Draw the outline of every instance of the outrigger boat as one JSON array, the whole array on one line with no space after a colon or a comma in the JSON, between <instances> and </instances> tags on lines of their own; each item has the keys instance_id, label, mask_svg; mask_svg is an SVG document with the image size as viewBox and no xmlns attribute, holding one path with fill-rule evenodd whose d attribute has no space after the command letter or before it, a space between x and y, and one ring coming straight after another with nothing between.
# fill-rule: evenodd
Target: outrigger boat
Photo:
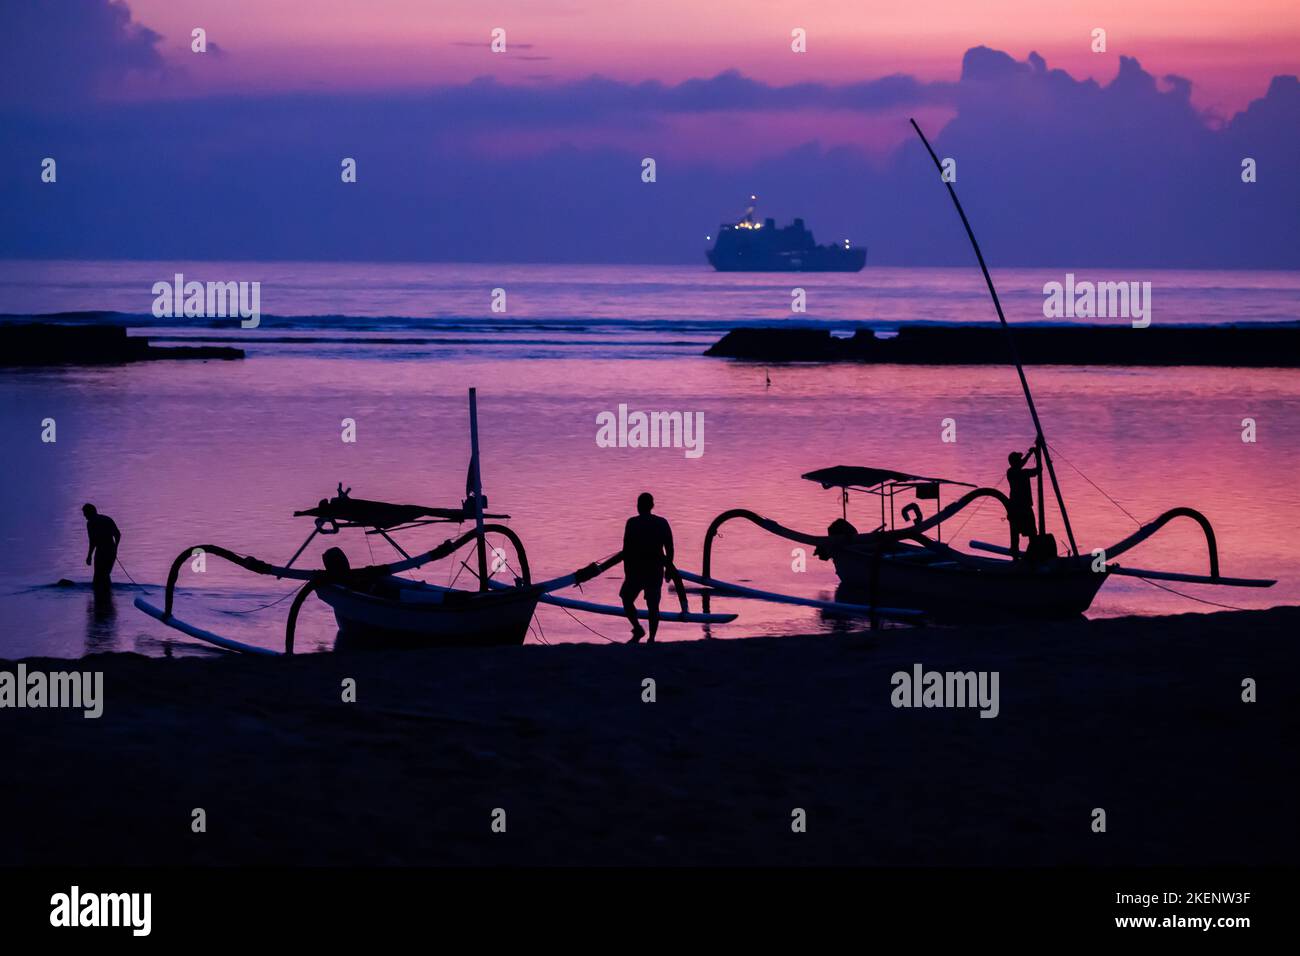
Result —
<instances>
[{"instance_id":1,"label":"outrigger boat","mask_svg":"<svg viewBox=\"0 0 1300 956\"><path fill-rule=\"evenodd\" d=\"M465 499L459 508L437 508L352 498L340 483L336 496L294 515L314 519L313 531L283 567L209 543L182 550L170 567L163 608L137 597L135 606L173 629L227 650L258 654L277 654L281 652L236 641L182 620L174 614L175 591L181 568L198 553L222 558L256 574L305 581L289 608L284 653L294 653L296 623L305 600L314 594L333 610L339 629L339 646L384 646L515 645L523 643L538 603L574 607L589 613L623 617L623 608L560 597L551 593L589 581L621 562L621 551L563 576L534 583L522 541L509 526L499 523L509 515L487 513L480 478L476 389L469 389L471 454ZM324 569L305 569L292 567L317 535L333 535L350 528L383 537L401 556L401 561L352 569L341 549L331 547L323 555ZM467 590L441 586L401 576L405 572L448 558L469 542L476 544L477 588ZM392 535L438 523L461 523L472 520L474 528L420 554L410 555ZM660 612L661 621L718 624L734 621L736 613L692 613L687 607L681 590L682 612ZM508 540L519 566L513 583L492 580L494 574L510 568L503 549L496 549L490 563L487 536L494 533Z\"/></svg>"},{"instance_id":2,"label":"outrigger boat","mask_svg":"<svg viewBox=\"0 0 1300 956\"><path fill-rule=\"evenodd\" d=\"M800 532L747 509L734 509L718 515L705 536L701 583L711 583L713 542L722 526L733 519L744 519L777 536L815 546L817 556L834 564L842 586L836 598L859 596L873 608L883 603L918 609L940 621L1016 618L1058 619L1076 617L1086 611L1109 575L1125 575L1147 579L1242 587L1270 587L1276 581L1221 576L1215 533L1206 516L1186 506L1168 510L1115 545L1081 554L1074 535L1038 412L1003 309L978 243L951 182L945 182L981 268L1021 384L1035 430L1035 445L1040 463L1037 485L1037 531L1022 557L1008 547L977 541L969 543L981 556L960 551L941 540L942 524L975 503L991 499L1002 505L1011 527L1012 502L1000 490L886 469L842 465L809 472L801 477L841 492L842 514L822 536ZM1203 532L1208 552L1209 574L1195 574L1120 566L1115 560L1180 516L1194 520ZM850 490L880 497L880 526L863 534L848 521L847 504ZM1055 536L1047 531L1043 471L1049 477L1069 550L1059 555ZM969 489L947 506L939 506L943 486ZM914 120L912 124L938 170L943 173L939 159ZM913 497L902 506L900 526L895 517L896 498L901 495ZM934 501L935 513L925 518L922 502Z\"/></svg>"}]
</instances>

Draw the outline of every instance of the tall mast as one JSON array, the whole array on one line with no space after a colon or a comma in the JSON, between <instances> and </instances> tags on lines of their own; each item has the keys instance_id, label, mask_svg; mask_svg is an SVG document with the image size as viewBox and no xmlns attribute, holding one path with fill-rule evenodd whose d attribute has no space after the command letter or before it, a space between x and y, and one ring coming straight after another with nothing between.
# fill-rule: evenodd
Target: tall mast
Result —
<instances>
[{"instance_id":1,"label":"tall mast","mask_svg":"<svg viewBox=\"0 0 1300 956\"><path fill-rule=\"evenodd\" d=\"M472 387L469 390L469 400L471 443L471 488L474 500L479 586L480 591L488 591L488 581L484 527L481 476L479 464L479 447L477 413L476 388Z\"/></svg>"},{"instance_id":2,"label":"tall mast","mask_svg":"<svg viewBox=\"0 0 1300 956\"><path fill-rule=\"evenodd\" d=\"M957 210L976 255L1003 330L1006 334L1008 344L1036 431L1036 441L1041 459L1041 464L1046 466L1069 542L1072 553L1078 555L1078 549L1039 417L1009 324L1006 319L988 269L970 223L960 203L952 183L945 180L948 192ZM942 177L943 169L940 160L914 119L909 119ZM1043 511L1040 498L1040 522Z\"/></svg>"}]
</instances>

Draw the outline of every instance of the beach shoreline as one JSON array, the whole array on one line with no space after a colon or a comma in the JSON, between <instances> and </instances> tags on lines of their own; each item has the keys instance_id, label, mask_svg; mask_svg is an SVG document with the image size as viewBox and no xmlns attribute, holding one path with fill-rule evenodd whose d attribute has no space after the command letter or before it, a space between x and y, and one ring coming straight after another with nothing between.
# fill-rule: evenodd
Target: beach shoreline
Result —
<instances>
[{"instance_id":1,"label":"beach shoreline","mask_svg":"<svg viewBox=\"0 0 1300 956\"><path fill-rule=\"evenodd\" d=\"M0 797L0 810L23 823L0 844L0 864L223 865L709 864L956 865L1254 865L1291 863L1300 847L1290 788L1300 607L1056 623L684 642L647 647L580 644L510 648L300 655L288 658L154 658L115 653L70 660L26 658L26 670L103 672L103 715L92 720L73 710L0 710L0 739L17 773ZM899 708L891 702L891 674L924 669L998 672L1001 698L997 718L983 720L975 708ZM1107 832L1093 832L1094 809L1106 810ZM1256 681L1258 702L1242 701L1246 679ZM192 832L193 811L202 808L207 832ZM794 811L805 811L807 831L792 832ZM506 833L491 829L497 809L505 811ZM655 701L645 702L646 679L654 680ZM356 702L342 700L354 680Z\"/></svg>"}]
</instances>

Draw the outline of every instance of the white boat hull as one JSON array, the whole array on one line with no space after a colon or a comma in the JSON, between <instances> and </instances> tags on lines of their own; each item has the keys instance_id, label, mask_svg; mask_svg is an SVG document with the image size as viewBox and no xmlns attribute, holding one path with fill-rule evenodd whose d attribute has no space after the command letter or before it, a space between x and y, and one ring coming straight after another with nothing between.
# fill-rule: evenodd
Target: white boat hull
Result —
<instances>
[{"instance_id":1,"label":"white boat hull","mask_svg":"<svg viewBox=\"0 0 1300 956\"><path fill-rule=\"evenodd\" d=\"M341 644L415 646L465 646L518 645L524 641L539 598L535 592L518 590L475 592L451 589L391 576L369 592L332 584L320 587L316 593L335 613Z\"/></svg>"}]
</instances>

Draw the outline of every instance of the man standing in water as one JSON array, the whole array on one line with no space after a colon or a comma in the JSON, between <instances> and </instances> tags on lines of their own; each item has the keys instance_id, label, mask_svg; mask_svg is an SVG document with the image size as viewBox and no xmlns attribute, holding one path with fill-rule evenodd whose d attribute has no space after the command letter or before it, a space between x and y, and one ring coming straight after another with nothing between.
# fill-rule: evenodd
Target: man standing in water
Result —
<instances>
[{"instance_id":1,"label":"man standing in water","mask_svg":"<svg viewBox=\"0 0 1300 956\"><path fill-rule=\"evenodd\" d=\"M623 543L623 559L625 580L620 592L625 612L632 626L631 644L637 642L647 633L638 622L635 602L639 593L644 592L648 614L649 632L648 642L654 642L659 621L659 605L663 581L671 578L674 553L671 527L664 518L652 514L654 499L650 493L644 491L637 499L637 514L627 520Z\"/></svg>"},{"instance_id":2,"label":"man standing in water","mask_svg":"<svg viewBox=\"0 0 1300 956\"><path fill-rule=\"evenodd\" d=\"M86 565L94 564L93 586L96 594L108 594L111 590L111 572L116 559L118 544L122 536L115 523L109 516L99 514L95 506L87 502L82 510L86 520L89 543Z\"/></svg>"},{"instance_id":3,"label":"man standing in water","mask_svg":"<svg viewBox=\"0 0 1300 956\"><path fill-rule=\"evenodd\" d=\"M1040 474L1041 468L1038 449L1036 444L1025 456L1013 451L1008 456L1009 467L1006 473L1009 487L1011 534L1012 551L1015 558L1020 558L1020 538L1023 533L1028 543L1032 543L1037 534L1033 509L1033 495L1030 480ZM1028 453L1034 454L1037 465L1031 469L1024 467Z\"/></svg>"}]
</instances>

